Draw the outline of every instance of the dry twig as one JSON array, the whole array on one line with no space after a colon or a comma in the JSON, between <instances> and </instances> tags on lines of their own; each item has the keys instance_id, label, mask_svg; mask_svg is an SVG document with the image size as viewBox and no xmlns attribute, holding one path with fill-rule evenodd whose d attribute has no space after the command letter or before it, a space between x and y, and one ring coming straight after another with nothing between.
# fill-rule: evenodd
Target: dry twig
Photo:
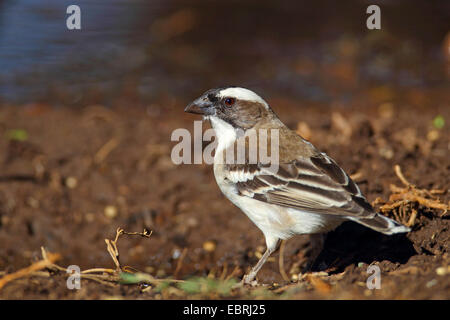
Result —
<instances>
[{"instance_id":1,"label":"dry twig","mask_svg":"<svg viewBox=\"0 0 450 320\"><path fill-rule=\"evenodd\" d=\"M450 208L450 204L442 203L436 195L445 193L445 191L433 189L434 190L419 189L408 181L404 176L399 165L395 165L394 169L397 176L406 187L399 187L395 185L390 185L391 194L388 201L386 202L377 197L373 204L382 204L380 209L383 213L392 215L395 219L409 227L413 226L415 224L418 213L418 206L420 205L429 208L443 210L441 217L445 215Z\"/></svg>"},{"instance_id":2,"label":"dry twig","mask_svg":"<svg viewBox=\"0 0 450 320\"><path fill-rule=\"evenodd\" d=\"M149 238L152 232L145 230L142 232L127 232L120 228L118 228L116 232L116 236L114 240L104 239L107 244L107 249L116 266L116 269L102 268L93 268L81 271L80 276L81 279L86 279L95 281L108 286L115 286L121 279L121 273L124 272L134 273L134 268L127 266L121 267L119 260L119 252L117 246L117 241L121 235L138 235L144 237ZM27 276L43 276L48 277L52 273L46 272L39 272L39 270L46 269L55 272L62 272L68 276L70 275L67 268L62 267L54 263L56 261L61 258L59 254L48 253L42 246L41 251L43 259L25 268L11 274L6 275L0 279L0 290L6 283ZM155 279L150 275L138 272L135 275L144 282L157 283L164 281L174 281L170 279Z\"/></svg>"},{"instance_id":3,"label":"dry twig","mask_svg":"<svg viewBox=\"0 0 450 320\"><path fill-rule=\"evenodd\" d=\"M289 277L287 275L284 269L284 252L286 241L284 240L282 240L280 245L279 260L279 268L281 276L282 276L283 280L288 281L289 281Z\"/></svg>"},{"instance_id":4,"label":"dry twig","mask_svg":"<svg viewBox=\"0 0 450 320\"><path fill-rule=\"evenodd\" d=\"M178 273L182 267L183 261L187 253L187 248L184 248L178 260L176 268L174 272L174 278L177 278Z\"/></svg>"},{"instance_id":5,"label":"dry twig","mask_svg":"<svg viewBox=\"0 0 450 320\"><path fill-rule=\"evenodd\" d=\"M94 157L94 162L95 164L99 164L104 161L111 152L118 146L120 142L118 138L113 137L100 148L97 152Z\"/></svg>"},{"instance_id":6,"label":"dry twig","mask_svg":"<svg viewBox=\"0 0 450 320\"><path fill-rule=\"evenodd\" d=\"M132 233L124 231L123 229L119 228L116 231L116 236L114 240L105 239L106 244L107 246L107 250L112 258L114 263L116 266L116 271L120 272L123 269L120 264L119 259L119 252L117 246L117 242L120 236L124 234L127 235L138 235L140 236L149 238L151 236L152 232L145 229L142 233L132 232Z\"/></svg>"},{"instance_id":7,"label":"dry twig","mask_svg":"<svg viewBox=\"0 0 450 320\"><path fill-rule=\"evenodd\" d=\"M8 283L12 281L23 277L28 276L34 272L44 269L53 264L53 263L62 257L58 254L49 253L44 256L42 260L38 261L27 267L19 270L11 274L6 275L0 279L0 290Z\"/></svg>"}]
</instances>

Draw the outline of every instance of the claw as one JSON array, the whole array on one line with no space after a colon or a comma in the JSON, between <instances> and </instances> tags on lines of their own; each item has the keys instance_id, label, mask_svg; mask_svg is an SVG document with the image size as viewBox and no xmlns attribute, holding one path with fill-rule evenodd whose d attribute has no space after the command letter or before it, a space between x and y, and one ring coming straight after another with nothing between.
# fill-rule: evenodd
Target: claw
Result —
<instances>
[{"instance_id":1,"label":"claw","mask_svg":"<svg viewBox=\"0 0 450 320\"><path fill-rule=\"evenodd\" d=\"M249 285L253 287L257 285L258 283L259 282L255 279L255 275L251 273L250 274L244 275L244 276L241 282L245 285Z\"/></svg>"},{"instance_id":2,"label":"claw","mask_svg":"<svg viewBox=\"0 0 450 320\"><path fill-rule=\"evenodd\" d=\"M244 276L242 280L238 283L233 286L232 289L238 289L242 288L246 286L251 286L253 287L258 285L258 283L256 279L250 281L245 279L248 279L247 275L245 276Z\"/></svg>"}]
</instances>

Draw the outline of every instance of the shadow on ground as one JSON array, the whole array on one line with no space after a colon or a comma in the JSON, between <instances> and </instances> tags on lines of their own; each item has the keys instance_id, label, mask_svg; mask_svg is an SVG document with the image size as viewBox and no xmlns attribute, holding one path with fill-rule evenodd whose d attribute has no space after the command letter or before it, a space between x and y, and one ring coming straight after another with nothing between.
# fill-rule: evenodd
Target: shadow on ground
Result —
<instances>
[{"instance_id":1,"label":"shadow on ground","mask_svg":"<svg viewBox=\"0 0 450 320\"><path fill-rule=\"evenodd\" d=\"M313 271L320 271L326 269L333 272L341 272L348 266L353 264L357 265L361 262L369 264L375 261L380 261L387 260L393 263L397 263L404 264L413 256L417 254L412 242L406 236L406 234L385 235L369 229L352 222L345 222L335 230L329 233L326 240L324 248L314 264Z\"/></svg>"}]
</instances>

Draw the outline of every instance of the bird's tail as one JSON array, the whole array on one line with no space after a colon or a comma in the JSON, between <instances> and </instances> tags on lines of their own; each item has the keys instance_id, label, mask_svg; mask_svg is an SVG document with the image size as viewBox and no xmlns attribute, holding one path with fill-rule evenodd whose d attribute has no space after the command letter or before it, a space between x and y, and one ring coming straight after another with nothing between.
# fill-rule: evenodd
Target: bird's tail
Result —
<instances>
[{"instance_id":1,"label":"bird's tail","mask_svg":"<svg viewBox=\"0 0 450 320\"><path fill-rule=\"evenodd\" d=\"M374 230L385 234L390 235L397 233L403 233L411 231L411 229L393 220L382 215L377 213L374 217L370 218L365 218L355 219L354 221Z\"/></svg>"}]
</instances>

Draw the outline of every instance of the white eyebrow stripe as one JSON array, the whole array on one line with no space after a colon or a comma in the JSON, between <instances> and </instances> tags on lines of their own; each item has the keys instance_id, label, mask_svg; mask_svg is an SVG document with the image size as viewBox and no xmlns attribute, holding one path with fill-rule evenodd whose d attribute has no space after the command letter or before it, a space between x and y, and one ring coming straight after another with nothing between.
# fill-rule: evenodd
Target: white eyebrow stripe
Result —
<instances>
[{"instance_id":1,"label":"white eyebrow stripe","mask_svg":"<svg viewBox=\"0 0 450 320\"><path fill-rule=\"evenodd\" d=\"M252 101L258 102L262 104L267 108L268 108L268 106L267 102L258 95L252 91L248 89L239 87L234 87L230 88L224 89L218 93L218 97L221 98L227 97L231 97L235 98L239 100Z\"/></svg>"}]
</instances>

